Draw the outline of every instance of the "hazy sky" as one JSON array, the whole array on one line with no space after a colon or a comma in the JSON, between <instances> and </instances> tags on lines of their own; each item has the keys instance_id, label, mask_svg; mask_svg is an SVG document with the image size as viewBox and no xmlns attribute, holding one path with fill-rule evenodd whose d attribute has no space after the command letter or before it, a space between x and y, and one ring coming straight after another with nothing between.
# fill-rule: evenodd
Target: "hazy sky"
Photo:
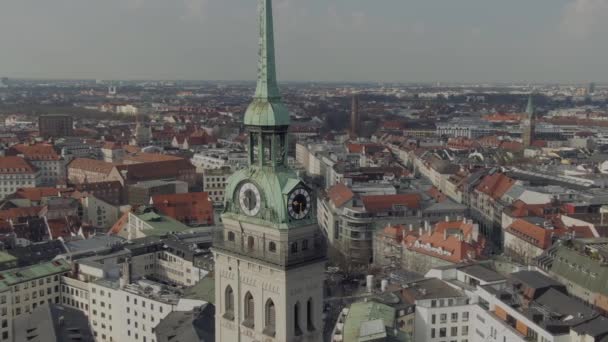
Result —
<instances>
[{"instance_id":1,"label":"hazy sky","mask_svg":"<svg viewBox=\"0 0 608 342\"><path fill-rule=\"evenodd\" d=\"M608 81L608 0L275 0L275 21L279 79L284 80L349 81L598 81ZM60 78L249 80L255 78L257 45L256 0L0 0L0 74L12 77Z\"/></svg>"}]
</instances>

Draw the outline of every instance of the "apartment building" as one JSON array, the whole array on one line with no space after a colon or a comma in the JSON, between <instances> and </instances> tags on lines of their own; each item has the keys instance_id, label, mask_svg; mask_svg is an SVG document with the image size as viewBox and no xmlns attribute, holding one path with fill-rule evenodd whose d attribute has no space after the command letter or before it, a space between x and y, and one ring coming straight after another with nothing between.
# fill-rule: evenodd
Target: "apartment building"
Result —
<instances>
[{"instance_id":1,"label":"apartment building","mask_svg":"<svg viewBox=\"0 0 608 342\"><path fill-rule=\"evenodd\" d=\"M374 246L374 264L385 266L398 265L406 269L424 274L431 269L437 267L469 262L484 258L485 241L479 234L478 225L467 219L452 221L448 220L432 225L427 222L421 227L393 225L389 225L375 233Z\"/></svg>"},{"instance_id":2,"label":"apartment building","mask_svg":"<svg viewBox=\"0 0 608 342\"><path fill-rule=\"evenodd\" d=\"M434 278L429 278L407 284L401 293L404 298L416 305L414 336L414 341L450 341L467 342L471 340L473 324L473 319L470 315L473 305L467 295L462 291L451 286L442 280Z\"/></svg>"},{"instance_id":3,"label":"apartment building","mask_svg":"<svg viewBox=\"0 0 608 342\"><path fill-rule=\"evenodd\" d=\"M40 170L31 163L23 158L14 156L8 157L0 157L0 199L4 199L5 197L14 193L20 188L33 188L40 185Z\"/></svg>"},{"instance_id":4,"label":"apartment building","mask_svg":"<svg viewBox=\"0 0 608 342\"><path fill-rule=\"evenodd\" d=\"M595 306L599 311L608 312L608 288L604 285L608 278L608 270L605 265L608 260L608 237L607 238L575 239L561 241L547 250L537 261L538 265L552 277L566 285L568 292L581 300Z\"/></svg>"},{"instance_id":5,"label":"apartment building","mask_svg":"<svg viewBox=\"0 0 608 342\"><path fill-rule=\"evenodd\" d=\"M359 264L369 264L373 257L373 242L375 231L388 222L407 223L420 220L421 214L421 198L419 194L403 194L358 196L349 187L340 183L328 189L325 195L317 198L318 223L332 245L336 248L351 262Z\"/></svg>"},{"instance_id":6,"label":"apartment building","mask_svg":"<svg viewBox=\"0 0 608 342\"><path fill-rule=\"evenodd\" d=\"M72 116L68 115L40 115L38 124L40 136L47 138L50 137L60 137L71 136L73 133L73 120Z\"/></svg>"},{"instance_id":7,"label":"apartment building","mask_svg":"<svg viewBox=\"0 0 608 342\"><path fill-rule=\"evenodd\" d=\"M224 201L224 194L227 183L227 180L233 171L227 167L224 167L216 169L205 169L203 173L203 189L208 195L212 202L217 206L223 205Z\"/></svg>"},{"instance_id":8,"label":"apartment building","mask_svg":"<svg viewBox=\"0 0 608 342\"><path fill-rule=\"evenodd\" d=\"M47 303L54 303L56 304L60 302L60 278L69 271L71 267L67 261L63 260L56 260L22 268L13 269L0 272L0 315L1 319L0 330L0 341L12 341L14 336L13 327L13 321L17 318L30 313L38 307Z\"/></svg>"},{"instance_id":9,"label":"apartment building","mask_svg":"<svg viewBox=\"0 0 608 342\"><path fill-rule=\"evenodd\" d=\"M197 172L201 173L205 170L215 169L219 169L227 167L234 171L238 170L248 165L248 155L246 151L231 149L207 149L193 155L190 162L196 167Z\"/></svg>"},{"instance_id":10,"label":"apartment building","mask_svg":"<svg viewBox=\"0 0 608 342\"><path fill-rule=\"evenodd\" d=\"M516 184L515 180L500 172L494 171L483 177L479 183L470 194L469 200L470 200L471 213L473 217L479 224L483 235L487 237L489 241L493 243L494 248L501 249L504 239L502 229L502 213L508 204L502 198L504 194Z\"/></svg>"},{"instance_id":11,"label":"apartment building","mask_svg":"<svg viewBox=\"0 0 608 342\"><path fill-rule=\"evenodd\" d=\"M475 324L471 328L469 341L480 342L490 340L494 341L579 342L599 342L608 335L608 328L605 317L599 315L593 308L568 294L566 286L538 271L533 269L515 267L506 277L498 273L492 268L492 264L471 264L439 268L429 271L426 276L441 279L469 296L472 305L469 316Z\"/></svg>"},{"instance_id":12,"label":"apartment building","mask_svg":"<svg viewBox=\"0 0 608 342\"><path fill-rule=\"evenodd\" d=\"M45 186L54 186L65 182L66 176L65 161L62 156L58 154L53 145L47 144L18 144L10 147L6 152L6 156L19 156L27 160L40 171L40 185Z\"/></svg>"},{"instance_id":13,"label":"apartment building","mask_svg":"<svg viewBox=\"0 0 608 342\"><path fill-rule=\"evenodd\" d=\"M200 296L192 297L174 285L186 287L196 295L196 289L192 288L208 273L193 265L195 253L190 244L176 238L174 243L155 237L134 240L120 248L112 248L102 253L75 261L71 272L62 278L62 304L83 311L89 318L96 341L101 342L136 341L156 342L155 327L170 313L177 310L188 311L205 304L207 301L199 300ZM79 255L87 255L87 251L83 249ZM83 244L90 250L91 244Z\"/></svg>"},{"instance_id":14,"label":"apartment building","mask_svg":"<svg viewBox=\"0 0 608 342\"><path fill-rule=\"evenodd\" d=\"M120 211L118 207L107 202L90 194L84 194L79 198L82 210L82 217L83 221L95 227L102 228L109 228L117 221L120 215Z\"/></svg>"}]
</instances>

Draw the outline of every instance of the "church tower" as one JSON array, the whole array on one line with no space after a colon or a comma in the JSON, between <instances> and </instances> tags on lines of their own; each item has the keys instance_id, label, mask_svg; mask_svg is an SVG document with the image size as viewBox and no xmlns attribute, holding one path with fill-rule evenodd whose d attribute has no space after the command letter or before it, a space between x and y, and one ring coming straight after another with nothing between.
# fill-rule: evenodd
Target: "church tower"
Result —
<instances>
[{"instance_id":1,"label":"church tower","mask_svg":"<svg viewBox=\"0 0 608 342\"><path fill-rule=\"evenodd\" d=\"M326 251L325 241L316 223L312 190L287 165L288 128L291 116L281 100L276 79L273 29L272 0L259 0L259 24L260 28L258 76L257 86L253 100L245 113L244 122L248 135L249 167L236 172L229 178L225 194L225 208L221 218L225 228L213 236L213 251L215 260L216 342L258 341L279 342L304 341L321 341L323 329L322 313L323 305L323 286Z\"/></svg>"},{"instance_id":2,"label":"church tower","mask_svg":"<svg viewBox=\"0 0 608 342\"><path fill-rule=\"evenodd\" d=\"M526 110L527 117L522 121L522 126L523 130L522 135L523 144L524 148L530 147L535 139L535 123L536 119L535 114L535 110L533 102L533 95L532 92L529 96L528 102Z\"/></svg>"}]
</instances>

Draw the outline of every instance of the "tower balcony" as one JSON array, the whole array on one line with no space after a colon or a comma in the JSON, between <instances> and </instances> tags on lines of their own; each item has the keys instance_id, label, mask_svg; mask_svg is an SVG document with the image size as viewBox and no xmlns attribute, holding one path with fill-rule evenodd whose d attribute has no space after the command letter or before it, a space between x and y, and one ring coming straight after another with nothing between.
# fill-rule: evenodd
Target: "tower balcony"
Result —
<instances>
[{"instance_id":1,"label":"tower balcony","mask_svg":"<svg viewBox=\"0 0 608 342\"><path fill-rule=\"evenodd\" d=\"M247 258L285 268L297 267L304 264L321 261L326 259L327 245L325 237L320 233L315 234L311 237L307 239L301 239L297 241L280 241L264 237L252 236L245 234L236 234L225 229L220 231L215 232L213 238L213 249L222 252L226 252L230 254L235 254L240 257Z\"/></svg>"}]
</instances>

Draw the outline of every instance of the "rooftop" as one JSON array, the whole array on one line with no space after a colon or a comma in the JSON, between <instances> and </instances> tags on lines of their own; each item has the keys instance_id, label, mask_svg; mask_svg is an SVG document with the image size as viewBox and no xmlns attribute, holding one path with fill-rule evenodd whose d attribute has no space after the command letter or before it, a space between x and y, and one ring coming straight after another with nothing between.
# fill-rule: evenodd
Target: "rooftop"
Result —
<instances>
[{"instance_id":1,"label":"rooftop","mask_svg":"<svg viewBox=\"0 0 608 342\"><path fill-rule=\"evenodd\" d=\"M93 341L93 335L86 315L82 311L56 304L51 304L46 303L33 310L31 314L22 315L16 318L15 323L15 342L48 342Z\"/></svg>"},{"instance_id":2,"label":"rooftop","mask_svg":"<svg viewBox=\"0 0 608 342\"><path fill-rule=\"evenodd\" d=\"M373 301L359 302L351 304L349 311L344 324L344 341L360 341L360 337L365 337L371 335L376 335L383 332L386 336L386 328L393 329L395 320L395 309L390 306ZM379 322L383 322L381 328Z\"/></svg>"},{"instance_id":3,"label":"rooftop","mask_svg":"<svg viewBox=\"0 0 608 342\"><path fill-rule=\"evenodd\" d=\"M23 268L4 271L0 273L0 290L3 290L10 286L24 282L52 275L69 271L71 269L71 265L65 260L59 259L57 260L43 263Z\"/></svg>"},{"instance_id":4,"label":"rooftop","mask_svg":"<svg viewBox=\"0 0 608 342\"><path fill-rule=\"evenodd\" d=\"M406 286L402 291L402 293L406 299L415 301L416 300L422 300L446 298L451 298L466 297L466 295L440 279L434 278L428 278L417 281L406 284Z\"/></svg>"}]
</instances>

